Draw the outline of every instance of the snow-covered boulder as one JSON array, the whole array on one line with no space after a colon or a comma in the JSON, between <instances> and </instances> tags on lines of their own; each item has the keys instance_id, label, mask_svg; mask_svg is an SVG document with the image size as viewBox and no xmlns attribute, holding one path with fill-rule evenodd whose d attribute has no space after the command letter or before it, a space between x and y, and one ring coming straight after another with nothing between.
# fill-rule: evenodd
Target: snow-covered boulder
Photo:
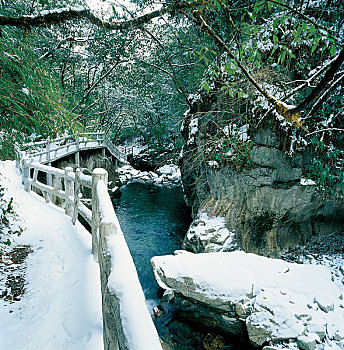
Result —
<instances>
[{"instance_id":1,"label":"snow-covered boulder","mask_svg":"<svg viewBox=\"0 0 344 350\"><path fill-rule=\"evenodd\" d=\"M237 249L237 245L235 239L235 233L228 230L225 225L225 218L205 211L200 211L188 230L183 242L182 248L197 253L207 252L232 251Z\"/></svg>"},{"instance_id":2,"label":"snow-covered boulder","mask_svg":"<svg viewBox=\"0 0 344 350\"><path fill-rule=\"evenodd\" d=\"M344 334L344 310L341 306L342 293L331 279L331 274L325 266L289 263L279 259L272 259L239 251L195 254L184 251L178 251L176 255L158 256L152 258L152 265L157 282L163 289L171 289L177 294L215 309L220 313L235 312L237 318L245 322L250 340L256 347L271 342L291 340L303 349L323 349L326 345L333 346L342 346ZM326 307L330 299L332 307ZM318 306L320 300L322 307Z\"/></svg>"},{"instance_id":3,"label":"snow-covered boulder","mask_svg":"<svg viewBox=\"0 0 344 350\"><path fill-rule=\"evenodd\" d=\"M173 164L167 164L169 165L165 165L157 169L156 172L159 175L171 175L175 173L179 170L178 166L177 166Z\"/></svg>"},{"instance_id":4,"label":"snow-covered boulder","mask_svg":"<svg viewBox=\"0 0 344 350\"><path fill-rule=\"evenodd\" d=\"M117 169L117 171L121 185L124 185L130 181L136 182L144 184L145 183L150 184L171 186L181 186L181 175L179 167L175 165L171 164L172 165L166 165L158 169L157 172L149 171L140 171L134 168L130 165L126 165Z\"/></svg>"}]
</instances>

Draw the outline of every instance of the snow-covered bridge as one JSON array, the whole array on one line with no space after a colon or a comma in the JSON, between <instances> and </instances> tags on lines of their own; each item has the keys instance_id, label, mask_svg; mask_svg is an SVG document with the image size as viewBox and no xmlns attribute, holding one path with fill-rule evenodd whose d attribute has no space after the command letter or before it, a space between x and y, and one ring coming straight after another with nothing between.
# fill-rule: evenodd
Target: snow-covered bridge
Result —
<instances>
[{"instance_id":1,"label":"snow-covered bridge","mask_svg":"<svg viewBox=\"0 0 344 350\"><path fill-rule=\"evenodd\" d=\"M101 150L104 156L106 151L114 158L121 163L127 163L127 155L128 153L126 149L115 146L108 137L105 132L96 132L94 133L85 133L81 135L77 135L62 137L51 140L49 139L37 142L28 143L23 145L24 151L21 152L20 159L24 156L28 157L34 161L44 164L49 164L63 158L75 154L75 164L80 165L80 152L82 151Z\"/></svg>"}]
</instances>

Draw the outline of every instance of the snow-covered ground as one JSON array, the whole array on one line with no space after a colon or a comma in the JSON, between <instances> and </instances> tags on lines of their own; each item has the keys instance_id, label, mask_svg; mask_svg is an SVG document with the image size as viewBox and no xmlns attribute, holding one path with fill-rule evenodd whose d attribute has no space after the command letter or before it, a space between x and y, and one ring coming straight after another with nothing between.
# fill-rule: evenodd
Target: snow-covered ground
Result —
<instances>
[{"instance_id":1,"label":"snow-covered ground","mask_svg":"<svg viewBox=\"0 0 344 350\"><path fill-rule=\"evenodd\" d=\"M8 189L9 195L14 198L15 208L25 229L21 237L15 239L12 245L21 244L30 245L33 251L26 259L26 291L20 301L12 303L0 299L0 350L17 350L44 349L51 350L92 350L103 349L101 305L101 297L99 268L91 253L91 235L78 223L73 227L70 218L65 215L63 210L51 204L47 205L39 195L25 193L13 161L0 162L1 183ZM0 275L0 280L5 277Z\"/></svg>"}]
</instances>

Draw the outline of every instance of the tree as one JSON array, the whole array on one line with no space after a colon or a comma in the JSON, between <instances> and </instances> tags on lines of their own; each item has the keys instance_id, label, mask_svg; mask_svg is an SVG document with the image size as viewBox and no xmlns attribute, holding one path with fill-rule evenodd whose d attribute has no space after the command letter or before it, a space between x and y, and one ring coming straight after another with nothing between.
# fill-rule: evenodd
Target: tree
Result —
<instances>
[{"instance_id":1,"label":"tree","mask_svg":"<svg viewBox=\"0 0 344 350\"><path fill-rule=\"evenodd\" d=\"M109 20L102 20L85 8L73 7L60 10L51 10L41 13L37 12L29 17L21 16L0 16L0 24L30 28L34 26L39 28L75 20L82 20L84 30L105 33L112 29L111 35L103 35L100 40L87 40L87 54L106 52L104 59L110 54L123 63L111 70L117 61L110 67L96 59L95 54L86 67L75 69L81 63L77 59L71 64L73 56L68 58L68 63L64 62L62 72L72 70L73 74L68 76L80 77L79 83L73 82L74 91L80 90L80 84L87 84L81 96L71 90L70 96L77 97L73 103L75 111L80 110L87 120L93 119L91 115L100 115L100 125L113 122L115 127L123 125L122 112L125 104L127 125L139 125L138 121L152 123L163 109L163 104L159 103L147 114L140 112L140 117L135 117L133 110L148 109L138 97L142 96L145 104L149 98L149 93L154 91L156 84L148 85L143 79L144 75L158 78L167 77L186 104L190 104L189 93L195 91L197 85L203 90L202 94L219 97L223 103L218 105L222 111L212 114L213 121L222 129L222 123L249 123L252 129L270 123L278 123L290 139L284 147L291 153L306 142L307 134L320 133L322 123L329 119L330 111L336 108L342 111L343 107L339 99L333 99L333 89L341 86L344 74L340 69L343 58L340 34L343 23L343 13L340 9L338 1L328 1L321 9L309 2L299 1L287 4L277 0L227 3L223 1L178 1L166 4L159 9L147 14L135 17L128 11L129 17L113 15ZM340 113L336 113L325 133L333 143L341 147L336 132L342 130ZM187 46L183 32L195 34L195 43ZM113 52L108 45L101 45L106 41L114 43L122 42L124 46L114 45ZM324 103L330 105L329 112L319 114ZM158 23L148 24L153 19L165 15ZM132 32L130 41L124 39L127 34ZM102 82L102 89L91 82ZM96 110L95 105L102 105L104 110ZM101 103L95 103L100 96L104 96ZM124 98L128 103L120 103L119 98ZM157 98L160 94L156 91L153 95ZM124 97L122 91L129 91ZM120 110L114 113L114 106ZM180 50L183 54L174 54ZM126 86L125 80L130 81Z\"/></svg>"}]
</instances>

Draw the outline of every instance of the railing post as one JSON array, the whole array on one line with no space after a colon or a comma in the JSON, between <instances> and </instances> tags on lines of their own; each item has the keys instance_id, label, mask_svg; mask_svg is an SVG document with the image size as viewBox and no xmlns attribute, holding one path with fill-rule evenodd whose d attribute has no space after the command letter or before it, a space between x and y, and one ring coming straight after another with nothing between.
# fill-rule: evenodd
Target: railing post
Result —
<instances>
[{"instance_id":1,"label":"railing post","mask_svg":"<svg viewBox=\"0 0 344 350\"><path fill-rule=\"evenodd\" d=\"M48 137L46 147L46 153L47 151L46 156L47 162L49 166L51 165L50 160L51 160L50 149L51 149L50 144L50 137Z\"/></svg>"},{"instance_id":2,"label":"railing post","mask_svg":"<svg viewBox=\"0 0 344 350\"><path fill-rule=\"evenodd\" d=\"M23 159L23 173L22 177L23 177L24 190L28 192L32 191L31 190L30 173L30 162L29 158L25 157Z\"/></svg>"},{"instance_id":3,"label":"railing post","mask_svg":"<svg viewBox=\"0 0 344 350\"><path fill-rule=\"evenodd\" d=\"M75 178L74 197L74 201L73 210L72 221L73 225L74 225L78 217L78 209L80 198L79 199L80 187L80 177L81 171L78 167L75 172Z\"/></svg>"},{"instance_id":4,"label":"railing post","mask_svg":"<svg viewBox=\"0 0 344 350\"><path fill-rule=\"evenodd\" d=\"M69 173L73 172L73 169L70 167L66 167L64 171L65 171L65 177L64 175L65 185L65 211L66 215L71 216L73 215L73 210L74 192L74 188L72 180L69 179L68 176ZM70 198L73 197L73 199Z\"/></svg>"},{"instance_id":5,"label":"railing post","mask_svg":"<svg viewBox=\"0 0 344 350\"><path fill-rule=\"evenodd\" d=\"M95 168L92 173L92 250L94 257L95 261L98 262L98 233L100 220L99 205L99 200L97 192L97 186L98 182L102 180L107 186L108 178L108 174L106 170L101 168Z\"/></svg>"},{"instance_id":6,"label":"railing post","mask_svg":"<svg viewBox=\"0 0 344 350\"><path fill-rule=\"evenodd\" d=\"M23 171L23 160L25 157L26 153L24 151L20 151L18 154L18 158L16 163L17 167L18 168L20 173L24 172Z\"/></svg>"},{"instance_id":7,"label":"railing post","mask_svg":"<svg viewBox=\"0 0 344 350\"><path fill-rule=\"evenodd\" d=\"M77 134L76 139L76 148L75 159L75 163L79 168L80 166L80 143L79 134Z\"/></svg>"},{"instance_id":8,"label":"railing post","mask_svg":"<svg viewBox=\"0 0 344 350\"><path fill-rule=\"evenodd\" d=\"M50 137L48 137L47 142L46 148L47 152L47 161L48 166L51 166L51 156ZM47 173L46 176L47 185L50 186L52 186L52 175ZM52 200L52 196L51 194L47 194L48 198L46 198L46 200L47 202L49 198L50 202Z\"/></svg>"}]
</instances>

